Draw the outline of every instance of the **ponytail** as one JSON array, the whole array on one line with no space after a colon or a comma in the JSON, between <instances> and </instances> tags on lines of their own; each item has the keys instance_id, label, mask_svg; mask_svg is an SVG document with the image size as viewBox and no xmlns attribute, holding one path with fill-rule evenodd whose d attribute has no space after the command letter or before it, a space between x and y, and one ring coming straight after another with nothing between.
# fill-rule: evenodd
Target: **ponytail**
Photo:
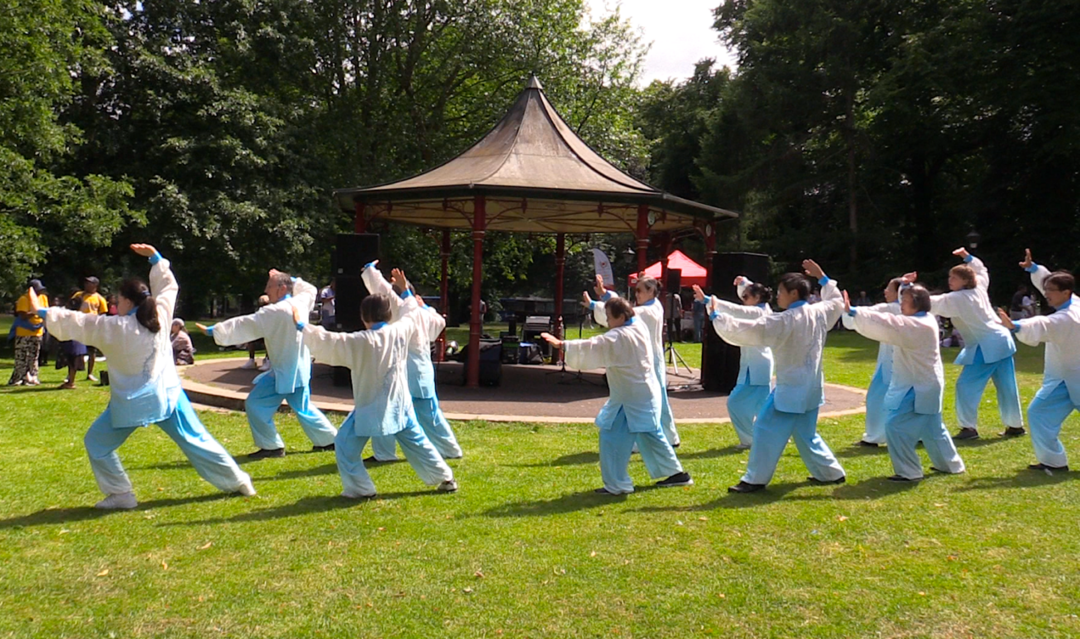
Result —
<instances>
[{"instance_id":1,"label":"ponytail","mask_svg":"<svg viewBox=\"0 0 1080 639\"><path fill-rule=\"evenodd\" d=\"M120 288L120 294L134 304L136 308L136 318L139 323L153 333L159 332L161 328L160 321L158 316L155 298L150 294L150 290L145 283L137 279L128 279L123 282Z\"/></svg>"}]
</instances>

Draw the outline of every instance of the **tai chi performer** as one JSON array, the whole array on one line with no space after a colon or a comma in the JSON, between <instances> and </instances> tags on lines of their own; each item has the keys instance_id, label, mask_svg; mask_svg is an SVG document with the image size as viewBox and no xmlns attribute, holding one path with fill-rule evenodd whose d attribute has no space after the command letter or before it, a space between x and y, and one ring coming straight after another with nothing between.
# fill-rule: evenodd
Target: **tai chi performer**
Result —
<instances>
[{"instance_id":1,"label":"tai chi performer","mask_svg":"<svg viewBox=\"0 0 1080 639\"><path fill-rule=\"evenodd\" d=\"M1011 437L1025 434L1013 358L1016 347L1010 332L997 321L997 316L988 298L989 273L982 261L969 254L966 249L960 248L952 252L965 262L950 269L948 281L950 293L931 296L933 314L950 318L963 337L964 346L954 363L964 366L956 382L955 397L957 417L961 428L954 440L978 439L978 406L988 381L993 380L997 393L1000 416L1007 429L1001 435ZM917 273L908 273L903 277L906 282L914 282Z\"/></svg>"},{"instance_id":2,"label":"tai chi performer","mask_svg":"<svg viewBox=\"0 0 1080 639\"><path fill-rule=\"evenodd\" d=\"M660 425L660 387L655 375L652 338L647 328L626 300L614 296L606 302L604 316L611 330L590 339L561 341L547 332L541 336L556 348L562 349L568 366L578 369L606 368L610 397L594 420L600 430L599 443L601 473L604 486L595 492L617 495L634 492L634 484L628 473L628 463L635 443L652 478L667 477L655 484L664 487L691 485L694 481L683 469Z\"/></svg>"},{"instance_id":3,"label":"tai chi performer","mask_svg":"<svg viewBox=\"0 0 1080 639\"><path fill-rule=\"evenodd\" d=\"M1067 456L1059 436L1063 422L1073 410L1080 410L1080 300L1075 293L1075 277L1066 271L1051 272L1045 267L1034 263L1028 249L1025 260L1019 264L1030 273L1032 283L1055 309L1053 314L1012 321L1007 313L999 308L1000 321L1021 341L1032 346L1046 342L1043 384L1028 408L1028 418L1037 462L1028 467L1034 470L1068 470Z\"/></svg>"},{"instance_id":4,"label":"tai chi performer","mask_svg":"<svg viewBox=\"0 0 1080 639\"><path fill-rule=\"evenodd\" d=\"M245 401L245 411L257 450L247 456L250 460L285 456L284 442L274 426L274 417L283 400L288 402L315 451L334 451L334 441L337 431L325 416L310 400L311 356L295 328L293 308L309 315L314 306L316 288L303 280L272 268L265 289L270 303L252 314L229 319L209 327L196 324L199 329L213 337L216 343L223 346L238 345L264 338L271 367L270 371L257 377Z\"/></svg>"},{"instance_id":5,"label":"tai chi performer","mask_svg":"<svg viewBox=\"0 0 1080 639\"><path fill-rule=\"evenodd\" d=\"M768 346L772 349L776 370L776 385L756 419L747 471L738 484L729 488L731 492L748 493L763 489L772 478L781 455L789 439L793 439L802 459L811 474L810 481L825 484L836 484L845 482L845 472L816 430L818 409L824 403L822 353L828 331L837 323L844 307L843 299L834 281L827 277L814 260L804 260L803 265L807 273L819 281L822 287L822 303L807 304L811 291L811 280L799 273L787 273L780 279L776 303L785 311L752 320L739 319L712 311L711 316L715 330L725 341L741 347Z\"/></svg>"},{"instance_id":6,"label":"tai chi performer","mask_svg":"<svg viewBox=\"0 0 1080 639\"><path fill-rule=\"evenodd\" d=\"M151 260L150 287L136 279L125 280L119 291L118 315L110 316L64 310L58 307L39 308L34 297L35 312L46 319L47 329L60 340L76 340L101 349L110 363L110 398L108 407L94 422L85 436L84 441L97 483L107 497L95 506L104 509L132 509L138 505L131 483L116 452L122 443L140 427L156 423L175 441L201 476L220 490L250 496L255 494L250 478L203 426L183 390L173 362L169 333L178 287L167 261L150 245L131 244L132 251Z\"/></svg>"},{"instance_id":7,"label":"tai chi performer","mask_svg":"<svg viewBox=\"0 0 1080 639\"><path fill-rule=\"evenodd\" d=\"M886 442L885 425L889 412L885 405L885 396L890 386L893 367L893 345L886 341L880 341L876 365L866 396L865 431L857 446L876 447ZM899 289L903 282L903 278L892 278L883 291L886 302L862 308L878 313L901 314L899 295ZM855 330L853 317L845 313L842 317L843 325L849 330Z\"/></svg>"},{"instance_id":8,"label":"tai chi performer","mask_svg":"<svg viewBox=\"0 0 1080 639\"><path fill-rule=\"evenodd\" d=\"M403 317L411 318L415 326L409 344L407 364L408 386L417 420L428 438L444 459L462 458L462 452L451 427L440 409L436 390L434 369L431 359L431 345L445 329L445 319L413 292L403 272L398 269L392 270L392 278L389 283L377 269L375 261L365 267L360 274L369 292L386 294L391 301L393 322ZM372 437L373 455L365 461L388 461L396 459L396 440L391 437Z\"/></svg>"},{"instance_id":9,"label":"tai chi performer","mask_svg":"<svg viewBox=\"0 0 1080 639\"><path fill-rule=\"evenodd\" d=\"M656 279L649 277L641 277L635 287L636 302L635 315L646 327L652 340L654 373L659 383L661 395L661 425L670 444L677 449L680 445L680 440L668 398L664 352L664 335L665 327L663 306L657 298L659 291L659 284ZM604 303L619 294L604 288L602 276L597 275L595 289L600 301L593 301L587 292L583 293L584 303L593 310L596 321L603 326L608 326Z\"/></svg>"},{"instance_id":10,"label":"tai chi performer","mask_svg":"<svg viewBox=\"0 0 1080 639\"><path fill-rule=\"evenodd\" d=\"M738 382L727 398L728 413L740 443L735 447L741 450L750 449L752 442L754 421L772 390L773 358L771 350L766 346L748 346L740 348ZM755 283L743 276L737 276L734 282L739 298L743 301L742 305L731 303L712 296L708 300L699 286L693 285L696 300L706 301L716 312L740 319L754 320L773 314L769 303L772 299L772 290L764 285Z\"/></svg>"},{"instance_id":11,"label":"tai chi performer","mask_svg":"<svg viewBox=\"0 0 1080 639\"><path fill-rule=\"evenodd\" d=\"M414 470L425 483L445 492L455 492L458 487L452 472L417 422L408 388L407 373L408 344L415 329L414 321L407 316L391 324L392 306L390 296L374 293L361 302L361 318L367 330L351 333L328 332L320 326L308 325L299 308L294 309L295 330L300 329L304 342L317 360L333 366L344 366L351 369L355 408L346 418L335 439L337 464L343 485L342 496L348 498L369 498L375 495L376 489L363 463L362 452L369 438L381 436L394 436Z\"/></svg>"},{"instance_id":12,"label":"tai chi performer","mask_svg":"<svg viewBox=\"0 0 1080 639\"><path fill-rule=\"evenodd\" d=\"M944 377L939 345L937 320L929 312L931 304L929 291L918 285L905 285L900 292L901 315L851 306L846 291L844 297L847 313L855 330L866 337L892 346L892 368L889 386L883 398L883 406L887 411L885 434L894 471L891 481L919 481L923 476L921 461L915 448L921 439L931 461L933 470L952 474L964 472L965 468L942 420Z\"/></svg>"}]
</instances>

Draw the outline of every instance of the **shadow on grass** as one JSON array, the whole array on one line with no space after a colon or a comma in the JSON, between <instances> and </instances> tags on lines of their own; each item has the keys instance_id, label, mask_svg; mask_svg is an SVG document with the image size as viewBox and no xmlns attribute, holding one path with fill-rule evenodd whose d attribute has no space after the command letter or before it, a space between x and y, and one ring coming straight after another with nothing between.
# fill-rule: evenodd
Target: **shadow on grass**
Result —
<instances>
[{"instance_id":1,"label":"shadow on grass","mask_svg":"<svg viewBox=\"0 0 1080 639\"><path fill-rule=\"evenodd\" d=\"M47 509L19 517L15 517L0 521L0 529L10 529L41 525L47 525L95 519L114 514L132 511L98 509L91 506L83 507ZM213 501L230 498L234 495L221 493L194 497L161 499L140 502L134 512L150 510L193 503Z\"/></svg>"},{"instance_id":2,"label":"shadow on grass","mask_svg":"<svg viewBox=\"0 0 1080 639\"><path fill-rule=\"evenodd\" d=\"M157 526L167 527L209 525L227 523L238 523L275 520L285 518L303 516L308 514L360 507L368 503L381 500L409 498L444 494L432 489L407 492L379 493L374 499L350 499L338 495L305 497L291 504L244 513L231 517L178 522L161 523Z\"/></svg>"},{"instance_id":3,"label":"shadow on grass","mask_svg":"<svg viewBox=\"0 0 1080 639\"><path fill-rule=\"evenodd\" d=\"M480 516L493 517L520 517L543 516L568 513L608 506L624 502L633 495L611 495L597 493L593 490L567 494L553 499L521 502L499 506L486 511ZM637 493L657 489L656 486L634 487Z\"/></svg>"},{"instance_id":4,"label":"shadow on grass","mask_svg":"<svg viewBox=\"0 0 1080 639\"><path fill-rule=\"evenodd\" d=\"M568 454L549 461L527 464L516 465L519 467L553 467L573 465L586 465L599 463L599 453L595 451L587 451L583 452Z\"/></svg>"},{"instance_id":5,"label":"shadow on grass","mask_svg":"<svg viewBox=\"0 0 1080 639\"><path fill-rule=\"evenodd\" d=\"M784 499L788 501L859 500L877 499L902 493L917 487L920 482L892 482L881 476L854 484L845 484L834 486L819 486L808 481L771 484L766 490L748 494L740 494L726 493L721 497L705 503L685 506L648 506L637 510L640 512L687 512L706 511L718 509L739 509L763 506ZM819 489L813 493L788 495L801 487ZM830 489L830 492L821 492L820 489Z\"/></svg>"},{"instance_id":6,"label":"shadow on grass","mask_svg":"<svg viewBox=\"0 0 1080 639\"><path fill-rule=\"evenodd\" d=\"M1011 476L974 478L966 485L957 489L957 492L968 492L982 490L993 490L1034 487L1059 484L1068 481L1080 479L1080 473L1053 471L1051 475L1044 471L1037 471L1024 468L1019 470L1016 474Z\"/></svg>"},{"instance_id":7,"label":"shadow on grass","mask_svg":"<svg viewBox=\"0 0 1080 639\"><path fill-rule=\"evenodd\" d=\"M257 477L253 475L253 481L259 482L264 481L278 481L298 478L337 474L338 470L336 463L332 463L303 469L284 471L271 476Z\"/></svg>"},{"instance_id":8,"label":"shadow on grass","mask_svg":"<svg viewBox=\"0 0 1080 639\"><path fill-rule=\"evenodd\" d=\"M875 448L874 447L862 446L856 443L845 448L833 451L836 457L845 458L850 458L883 455L888 455L888 450L886 446L882 445Z\"/></svg>"},{"instance_id":9,"label":"shadow on grass","mask_svg":"<svg viewBox=\"0 0 1080 639\"><path fill-rule=\"evenodd\" d=\"M715 449L710 449L692 452L686 452L676 451L676 455L680 460L695 459L712 459L741 454L748 451L739 450L733 445L727 447Z\"/></svg>"}]
</instances>

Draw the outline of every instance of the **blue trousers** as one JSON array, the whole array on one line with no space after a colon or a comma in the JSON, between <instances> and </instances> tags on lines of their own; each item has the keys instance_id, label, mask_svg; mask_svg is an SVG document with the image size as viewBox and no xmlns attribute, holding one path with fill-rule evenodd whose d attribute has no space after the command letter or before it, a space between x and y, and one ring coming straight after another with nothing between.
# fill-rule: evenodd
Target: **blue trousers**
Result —
<instances>
[{"instance_id":1,"label":"blue trousers","mask_svg":"<svg viewBox=\"0 0 1080 639\"><path fill-rule=\"evenodd\" d=\"M158 425L180 448L201 477L223 492L235 492L251 478L242 471L231 456L207 431L194 411L186 394L182 391L175 411ZM110 411L107 407L104 412L94 421L84 438L84 443L98 486L105 495L122 494L132 491L132 485L116 451L128 437L142 427L116 429L112 425Z\"/></svg>"},{"instance_id":2,"label":"blue trousers","mask_svg":"<svg viewBox=\"0 0 1080 639\"><path fill-rule=\"evenodd\" d=\"M461 458L463 454L450 425L443 414L436 397L428 398L417 398L413 397L412 402L417 419L422 429L443 459L454 459ZM392 437L371 437L373 454L378 461L391 461L396 459L396 438Z\"/></svg>"},{"instance_id":3,"label":"blue trousers","mask_svg":"<svg viewBox=\"0 0 1080 639\"><path fill-rule=\"evenodd\" d=\"M776 410L774 403L775 391L768 397L754 424L752 447L750 451L747 470L741 481L754 484L768 484L774 475L778 462L789 439L793 438L801 458L813 477L822 481L833 481L845 476L845 472L825 442L816 432L818 409L802 413L787 413Z\"/></svg>"},{"instance_id":4,"label":"blue trousers","mask_svg":"<svg viewBox=\"0 0 1080 639\"><path fill-rule=\"evenodd\" d=\"M882 367L878 366L867 390L866 405L865 431L861 439L869 443L881 444L886 442L886 422L890 411L885 406L885 398L890 384L884 374Z\"/></svg>"},{"instance_id":5,"label":"blue trousers","mask_svg":"<svg viewBox=\"0 0 1080 639\"><path fill-rule=\"evenodd\" d=\"M978 429L978 407L988 381L992 380L996 389L1001 419L1006 426L1018 428L1023 426L1023 421L1017 384L1013 356L988 364L984 363L981 348L977 347L975 357L975 363L964 366L956 382L956 411L960 426L964 428Z\"/></svg>"},{"instance_id":6,"label":"blue trousers","mask_svg":"<svg viewBox=\"0 0 1080 639\"><path fill-rule=\"evenodd\" d=\"M656 366L656 374L660 385L661 397L661 425L668 442L673 446L679 445L680 441L672 411L670 406L667 389L666 374L666 365L662 353Z\"/></svg>"},{"instance_id":7,"label":"blue trousers","mask_svg":"<svg viewBox=\"0 0 1080 639\"><path fill-rule=\"evenodd\" d=\"M930 459L933 468L950 473L963 473L965 467L943 422L941 413L923 414L915 413L915 393L910 389L898 409L888 411L885 432L888 445L888 450L895 474L910 479L918 479L923 477L921 461L916 450L917 443L921 440Z\"/></svg>"},{"instance_id":8,"label":"blue trousers","mask_svg":"<svg viewBox=\"0 0 1080 639\"><path fill-rule=\"evenodd\" d=\"M760 412L770 393L770 387L766 385L751 385L740 382L730 393L727 400L728 413L741 445L751 445L753 441L753 429L755 419Z\"/></svg>"},{"instance_id":9,"label":"blue trousers","mask_svg":"<svg viewBox=\"0 0 1080 639\"><path fill-rule=\"evenodd\" d=\"M284 443L274 426L274 417L283 399L287 402L295 414L304 432L315 446L326 446L335 441L336 430L322 412L310 402L310 391L308 386L299 387L289 394L277 393L274 377L266 374L258 380L245 400L245 409L255 445L259 448L269 450L284 448Z\"/></svg>"},{"instance_id":10,"label":"blue trousers","mask_svg":"<svg viewBox=\"0 0 1080 639\"><path fill-rule=\"evenodd\" d=\"M1073 410L1080 410L1080 406L1074 405L1069 394L1066 384L1062 382L1049 393L1039 392L1028 408L1028 415L1031 439L1038 462L1050 466L1059 467L1068 465L1066 453L1059 436L1064 421Z\"/></svg>"},{"instance_id":11,"label":"blue trousers","mask_svg":"<svg viewBox=\"0 0 1080 639\"><path fill-rule=\"evenodd\" d=\"M342 425L334 441L336 459L343 486L343 495L350 497L364 497L374 495L377 491L362 461L362 451L370 437L356 434L354 413L350 413ZM406 458L414 470L424 483L431 486L453 479L453 473L428 439L415 419L410 415L407 426L392 436L402 448Z\"/></svg>"},{"instance_id":12,"label":"blue trousers","mask_svg":"<svg viewBox=\"0 0 1080 639\"><path fill-rule=\"evenodd\" d=\"M599 429L599 452L602 479L605 489L614 494L634 493L634 484L627 471L633 447L636 442L650 476L654 478L667 477L684 471L662 429L647 432L631 432L624 412L620 410L611 429Z\"/></svg>"}]
</instances>

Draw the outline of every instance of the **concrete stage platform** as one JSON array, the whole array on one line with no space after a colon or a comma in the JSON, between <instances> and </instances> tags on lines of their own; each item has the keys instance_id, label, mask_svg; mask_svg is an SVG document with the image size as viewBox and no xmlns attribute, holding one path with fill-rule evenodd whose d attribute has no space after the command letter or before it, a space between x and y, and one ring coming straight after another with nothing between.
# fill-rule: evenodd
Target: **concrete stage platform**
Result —
<instances>
[{"instance_id":1,"label":"concrete stage platform","mask_svg":"<svg viewBox=\"0 0 1080 639\"><path fill-rule=\"evenodd\" d=\"M556 365L504 365L500 386L468 389L463 386L463 365L455 361L435 365L440 403L448 419L553 423L590 423L608 397L602 370L577 373L568 369L563 374ZM180 369L183 386L194 403L242 411L244 400L258 371L241 369L246 357L205 360ZM681 368L679 376L668 368L669 397L677 423L716 423L729 421L726 408L726 396L701 390L697 371ZM312 399L321 410L345 414L353 409L351 388L333 386L331 367L316 363L313 367ZM864 412L865 390L827 383L825 403L820 416L832 417Z\"/></svg>"}]
</instances>

